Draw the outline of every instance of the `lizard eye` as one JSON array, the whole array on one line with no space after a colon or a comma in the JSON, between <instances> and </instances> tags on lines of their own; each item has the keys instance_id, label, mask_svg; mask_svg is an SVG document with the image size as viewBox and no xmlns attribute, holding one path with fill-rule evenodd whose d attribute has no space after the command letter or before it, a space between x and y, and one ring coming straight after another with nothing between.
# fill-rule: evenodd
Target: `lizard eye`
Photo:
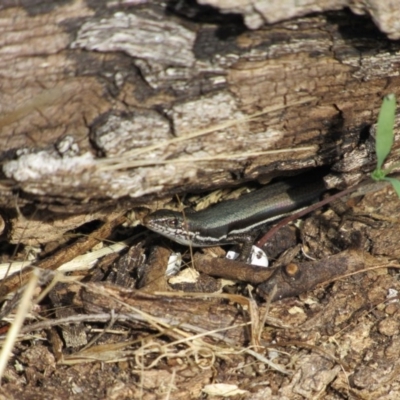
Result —
<instances>
[{"instance_id":1,"label":"lizard eye","mask_svg":"<svg viewBox=\"0 0 400 400\"><path fill-rule=\"evenodd\" d=\"M177 227L179 222L178 221L176 218L174 218L170 220L169 219L168 223L170 227L175 228Z\"/></svg>"}]
</instances>

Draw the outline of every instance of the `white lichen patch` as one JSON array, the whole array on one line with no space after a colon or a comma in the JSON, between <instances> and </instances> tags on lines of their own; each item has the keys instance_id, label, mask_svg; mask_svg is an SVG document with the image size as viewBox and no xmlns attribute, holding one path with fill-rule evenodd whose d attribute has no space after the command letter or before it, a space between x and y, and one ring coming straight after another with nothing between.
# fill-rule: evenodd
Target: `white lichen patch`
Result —
<instances>
[{"instance_id":1,"label":"white lichen patch","mask_svg":"<svg viewBox=\"0 0 400 400\"><path fill-rule=\"evenodd\" d=\"M196 140L187 141L184 153L193 155L197 158L201 157L219 155L226 153L226 143L229 143L230 154L227 156L235 156L238 160L245 153L262 151L273 148L275 144L284 136L284 132L264 126L251 124L252 116L247 115L240 111L234 98L230 93L221 92L212 96L204 97L197 100L174 106L171 114L176 135L182 137L191 135L203 129L210 129L210 132ZM208 139L211 134L212 140Z\"/></svg>"},{"instance_id":2,"label":"white lichen patch","mask_svg":"<svg viewBox=\"0 0 400 400\"><path fill-rule=\"evenodd\" d=\"M77 171L81 171L93 165L93 156L89 153L74 157L63 158L45 151L41 151L37 153L27 154L23 155L16 160L12 160L4 163L3 167L3 171L8 178L16 180L18 182L32 181L39 180L46 176L50 176L57 174L61 171L66 174L75 175Z\"/></svg>"},{"instance_id":3,"label":"white lichen patch","mask_svg":"<svg viewBox=\"0 0 400 400\"><path fill-rule=\"evenodd\" d=\"M122 51L130 56L142 59L154 61L168 65L178 65L185 66L192 65L195 59L192 50L195 39L195 33L174 22L164 19L160 20L147 18L122 12L117 12L109 18L104 18L100 20L92 20L83 24L77 36L77 39L70 45L74 49L79 48L104 52L111 52Z\"/></svg>"},{"instance_id":4,"label":"white lichen patch","mask_svg":"<svg viewBox=\"0 0 400 400\"><path fill-rule=\"evenodd\" d=\"M18 159L5 162L3 166L3 171L7 178L12 179L20 184L24 191L40 195L46 195L76 198L119 198L125 196L136 198L162 190L166 186L173 186L178 184L183 180L193 181L197 173L196 165L190 165L183 169L174 165L163 165L159 167L126 169L115 171L106 171L98 168L100 160L96 160L91 153L73 157L61 157L56 153L41 151L33 154L23 154Z\"/></svg>"},{"instance_id":5,"label":"white lichen patch","mask_svg":"<svg viewBox=\"0 0 400 400\"><path fill-rule=\"evenodd\" d=\"M126 117L122 116L112 115L100 126L95 129L93 140L97 147L103 151L107 156L112 155L121 155L127 151L133 149L142 148L157 143L161 140L167 140L171 138L169 124L167 120L155 111L144 111L142 112L136 112Z\"/></svg>"},{"instance_id":6,"label":"white lichen patch","mask_svg":"<svg viewBox=\"0 0 400 400\"><path fill-rule=\"evenodd\" d=\"M186 102L183 104L179 104L173 107L172 114L175 131L178 137L196 129L204 128L223 121L239 120L244 119L245 115L237 107L235 99L230 93L220 92L212 96L206 97L202 97L196 100Z\"/></svg>"}]
</instances>

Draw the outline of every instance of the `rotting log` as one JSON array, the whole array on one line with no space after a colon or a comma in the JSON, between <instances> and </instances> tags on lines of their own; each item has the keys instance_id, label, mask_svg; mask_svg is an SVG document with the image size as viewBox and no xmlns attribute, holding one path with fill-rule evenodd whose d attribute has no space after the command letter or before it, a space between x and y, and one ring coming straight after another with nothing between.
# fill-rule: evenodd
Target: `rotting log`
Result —
<instances>
[{"instance_id":1,"label":"rotting log","mask_svg":"<svg viewBox=\"0 0 400 400\"><path fill-rule=\"evenodd\" d=\"M0 126L2 173L0 204L8 226L8 238L11 242L42 243L60 237L63 233L92 219L102 219L109 211L108 207L144 205L160 197L167 198L174 194L237 185L252 180L266 181L272 177L323 165L332 165L360 143L360 134L375 122L382 97L387 92L400 93L399 75L400 44L385 37L369 19L346 12L309 16L249 31L239 15L223 15L212 9L193 6L198 12L181 10L173 1L166 7L153 3L125 6L97 1L95 10L81 2L67 2L51 6L4 7L0 11L2 30L2 46L0 50L0 69L2 78L1 115ZM371 167L370 160L362 157L347 169L347 182L355 182ZM32 231L25 231L26 219L40 221Z\"/></svg>"}]
</instances>

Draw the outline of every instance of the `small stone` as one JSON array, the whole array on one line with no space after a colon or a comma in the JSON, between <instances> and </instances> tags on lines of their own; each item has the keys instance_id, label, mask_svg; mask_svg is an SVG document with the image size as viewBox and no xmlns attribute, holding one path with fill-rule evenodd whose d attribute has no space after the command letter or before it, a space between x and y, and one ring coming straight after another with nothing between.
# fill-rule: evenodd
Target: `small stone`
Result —
<instances>
[{"instance_id":1,"label":"small stone","mask_svg":"<svg viewBox=\"0 0 400 400\"><path fill-rule=\"evenodd\" d=\"M378 325L378 329L380 333L386 336L393 336L399 334L399 326L398 321L392 318L385 318L385 319L381 321Z\"/></svg>"}]
</instances>

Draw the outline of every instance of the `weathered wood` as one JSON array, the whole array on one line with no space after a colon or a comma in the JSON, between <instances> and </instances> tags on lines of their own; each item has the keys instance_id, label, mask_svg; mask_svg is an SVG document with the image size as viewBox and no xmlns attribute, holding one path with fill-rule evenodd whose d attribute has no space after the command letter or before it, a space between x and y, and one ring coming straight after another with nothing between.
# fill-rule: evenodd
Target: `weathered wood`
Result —
<instances>
[{"instance_id":1,"label":"weathered wood","mask_svg":"<svg viewBox=\"0 0 400 400\"><path fill-rule=\"evenodd\" d=\"M197 329L201 332L211 331L210 333L216 330L223 332L222 336L236 344L242 344L251 339L251 330L250 317L238 307L230 304L224 304L222 294L220 299L216 298L208 298L203 294L198 297L184 296L171 296L159 293L155 295L136 291L123 291L118 287L89 285L88 290L83 289L75 299L75 304L83 308L85 312L90 313L108 312L113 309L119 313L132 312L146 322L151 324L152 318L175 327ZM243 297L243 302L248 302Z\"/></svg>"},{"instance_id":2,"label":"weathered wood","mask_svg":"<svg viewBox=\"0 0 400 400\"><path fill-rule=\"evenodd\" d=\"M400 39L400 28L397 22L400 15L400 11L396 0L389 0L385 1L375 0L364 1L340 0L318 0L303 2L290 1L286 2L274 1L238 0L234 2L229 2L221 0L201 0L201 4L214 6L224 13L230 13L241 14L247 27L251 29L260 28L265 22L274 23L292 18L306 15L312 13L327 11L340 10L348 7L355 13L360 15L365 14L371 16L381 31L387 33L390 38L395 39Z\"/></svg>"},{"instance_id":3,"label":"weathered wood","mask_svg":"<svg viewBox=\"0 0 400 400\"><path fill-rule=\"evenodd\" d=\"M302 18L253 31L247 31L238 18L213 12L198 18L182 18L174 7L152 4L124 7L97 2L95 11L80 2L58 3L46 8L11 7L0 10L1 29L0 68L2 86L0 132L2 169L5 179L1 187L0 206L10 211L18 204L25 216L33 199L48 209L48 218L59 219L59 212L93 212L117 199L130 198L133 204L143 204L157 196L240 184L246 181L290 173L297 170L335 163L359 142L360 132L375 121L383 94L390 92L399 93L398 65L400 57L400 45L385 38L370 21L345 12ZM362 159L348 171L356 181L361 175L360 164L369 161ZM22 230L20 216L14 215L7 223ZM9 229L14 241L21 240L14 229ZM57 229L46 227L53 239L57 235ZM21 193L17 201L13 196L16 189ZM42 242L44 234L35 232Z\"/></svg>"}]
</instances>

